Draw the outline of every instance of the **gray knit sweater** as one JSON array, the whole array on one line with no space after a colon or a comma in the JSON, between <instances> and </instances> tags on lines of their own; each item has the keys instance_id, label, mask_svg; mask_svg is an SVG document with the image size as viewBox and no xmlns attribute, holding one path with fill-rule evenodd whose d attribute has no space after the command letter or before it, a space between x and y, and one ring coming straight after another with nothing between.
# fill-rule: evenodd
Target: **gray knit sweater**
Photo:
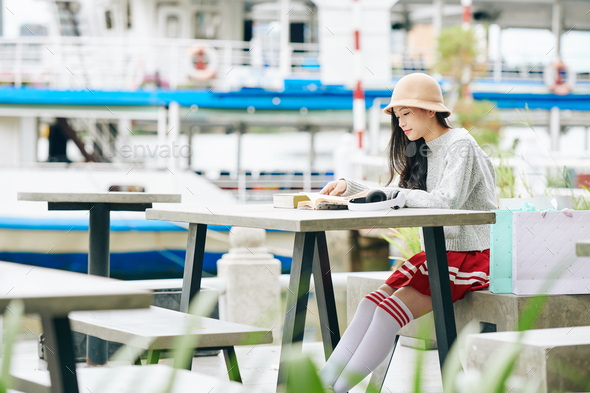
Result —
<instances>
[{"instance_id":1,"label":"gray knit sweater","mask_svg":"<svg viewBox=\"0 0 590 393\"><path fill-rule=\"evenodd\" d=\"M487 211L497 209L496 190L496 179L494 167L490 159L466 129L460 128L454 128L426 143L427 147L426 152L428 162L427 191L399 188L399 175L389 187L370 188L383 190L390 197L394 190L400 190L406 194L406 207L417 208L430 208ZM447 251L481 251L490 248L490 224L469 226L445 226L444 231ZM345 179L348 187L342 196L352 196L369 188L351 179ZM423 231L420 227L420 236L421 250L424 250Z\"/></svg>"}]
</instances>

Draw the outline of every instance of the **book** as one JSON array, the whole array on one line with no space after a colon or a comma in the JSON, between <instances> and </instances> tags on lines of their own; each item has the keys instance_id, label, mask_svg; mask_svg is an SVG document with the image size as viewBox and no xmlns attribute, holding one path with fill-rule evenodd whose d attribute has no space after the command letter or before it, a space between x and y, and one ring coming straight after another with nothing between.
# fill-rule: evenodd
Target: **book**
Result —
<instances>
[{"instance_id":1,"label":"book","mask_svg":"<svg viewBox=\"0 0 590 393\"><path fill-rule=\"evenodd\" d=\"M298 203L304 201L310 201L306 194L302 193L285 193L281 194L273 194L273 204L275 208L286 208L293 209L297 208Z\"/></svg>"},{"instance_id":2,"label":"book","mask_svg":"<svg viewBox=\"0 0 590 393\"><path fill-rule=\"evenodd\" d=\"M320 208L347 208L348 204L348 199L344 197L331 196L317 193L294 193L290 194L273 194L273 206L279 208L291 208L318 209L318 205L323 204Z\"/></svg>"}]
</instances>

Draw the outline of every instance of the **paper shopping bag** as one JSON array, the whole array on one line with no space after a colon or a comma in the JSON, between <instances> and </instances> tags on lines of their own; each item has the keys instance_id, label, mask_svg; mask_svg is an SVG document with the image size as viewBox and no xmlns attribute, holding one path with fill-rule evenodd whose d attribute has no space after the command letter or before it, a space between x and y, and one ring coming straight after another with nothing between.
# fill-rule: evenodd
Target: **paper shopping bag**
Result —
<instances>
[{"instance_id":1,"label":"paper shopping bag","mask_svg":"<svg viewBox=\"0 0 590 393\"><path fill-rule=\"evenodd\" d=\"M584 210L571 210L566 209L557 211L513 211L512 250L512 293L519 295L552 294L590 294L590 257L577 257L575 251L577 240L587 240L590 236L590 211Z\"/></svg>"}]
</instances>

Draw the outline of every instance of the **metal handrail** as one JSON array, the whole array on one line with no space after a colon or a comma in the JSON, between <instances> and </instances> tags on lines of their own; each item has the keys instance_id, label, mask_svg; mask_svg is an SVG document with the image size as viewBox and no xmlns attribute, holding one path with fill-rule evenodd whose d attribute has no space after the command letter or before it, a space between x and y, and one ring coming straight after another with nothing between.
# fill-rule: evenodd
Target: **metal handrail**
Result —
<instances>
[{"instance_id":1,"label":"metal handrail","mask_svg":"<svg viewBox=\"0 0 590 393\"><path fill-rule=\"evenodd\" d=\"M132 90L157 86L168 88L199 87L233 88L244 83L244 75L256 75L255 82L261 87L276 86L276 78L282 78L280 71L280 50L279 46L245 41L155 38L150 40L124 37L90 37L34 36L36 37L0 38L0 83L13 84L16 88L26 84L59 89L73 89ZM478 79L543 81L543 65L535 63L510 66L496 62L488 62L481 65L481 69L474 72L474 77ZM289 68L291 77L315 79L320 78L320 66L319 45L314 43L292 43L289 47L291 51ZM416 71L433 72L431 59L434 54L431 48L414 48L396 56L399 60L392 60L392 73L395 78ZM204 81L195 81L194 66L187 51L195 45L210 47L210 60L214 57L217 64L216 77ZM577 81L589 80L589 73L577 73Z\"/></svg>"}]
</instances>

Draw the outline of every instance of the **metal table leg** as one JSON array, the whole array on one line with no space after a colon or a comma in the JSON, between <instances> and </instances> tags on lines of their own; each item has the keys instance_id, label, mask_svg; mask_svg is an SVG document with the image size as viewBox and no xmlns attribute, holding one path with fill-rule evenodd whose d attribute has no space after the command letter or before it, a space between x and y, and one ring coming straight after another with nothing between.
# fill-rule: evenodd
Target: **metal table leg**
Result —
<instances>
[{"instance_id":1,"label":"metal table leg","mask_svg":"<svg viewBox=\"0 0 590 393\"><path fill-rule=\"evenodd\" d=\"M316 247L316 233L311 232L309 233L296 233L294 247L289 286L287 296L287 302L285 320L282 341L280 362L278 376L278 384L281 385L287 382L288 374L288 361L291 355L297 354L301 352L301 343L303 339L311 275L314 256L314 252Z\"/></svg>"},{"instance_id":2,"label":"metal table leg","mask_svg":"<svg viewBox=\"0 0 590 393\"><path fill-rule=\"evenodd\" d=\"M72 337L68 317L58 317L42 316L42 323L44 331L45 341L45 358L48 364L48 369L50 373L51 389L51 393L79 393L78 387Z\"/></svg>"},{"instance_id":3,"label":"metal table leg","mask_svg":"<svg viewBox=\"0 0 590 393\"><path fill-rule=\"evenodd\" d=\"M181 298L180 311L187 313L189 309L189 303L197 294L200 290L202 274L207 229L207 225L203 224L197 224L191 223L189 227L183 279L183 284Z\"/></svg>"},{"instance_id":4,"label":"metal table leg","mask_svg":"<svg viewBox=\"0 0 590 393\"><path fill-rule=\"evenodd\" d=\"M317 298L322 339L323 339L325 356L327 360L340 340L340 336L338 320L332 280L325 232L318 232L316 235L316 247L314 255L313 268L313 272L316 298Z\"/></svg>"},{"instance_id":5,"label":"metal table leg","mask_svg":"<svg viewBox=\"0 0 590 393\"><path fill-rule=\"evenodd\" d=\"M431 294L440 365L441 370L450 348L457 336L453 304L450 283L444 234L443 227L424 227L423 229L425 250L426 254L430 288Z\"/></svg>"},{"instance_id":6,"label":"metal table leg","mask_svg":"<svg viewBox=\"0 0 590 393\"><path fill-rule=\"evenodd\" d=\"M108 204L100 203L92 206L89 211L89 246L88 273L97 276L109 277L110 273L110 255L109 251L110 235L110 209ZM106 364L108 360L108 354L107 341L92 336L88 336L87 341L87 363L91 365L97 365Z\"/></svg>"}]
</instances>

